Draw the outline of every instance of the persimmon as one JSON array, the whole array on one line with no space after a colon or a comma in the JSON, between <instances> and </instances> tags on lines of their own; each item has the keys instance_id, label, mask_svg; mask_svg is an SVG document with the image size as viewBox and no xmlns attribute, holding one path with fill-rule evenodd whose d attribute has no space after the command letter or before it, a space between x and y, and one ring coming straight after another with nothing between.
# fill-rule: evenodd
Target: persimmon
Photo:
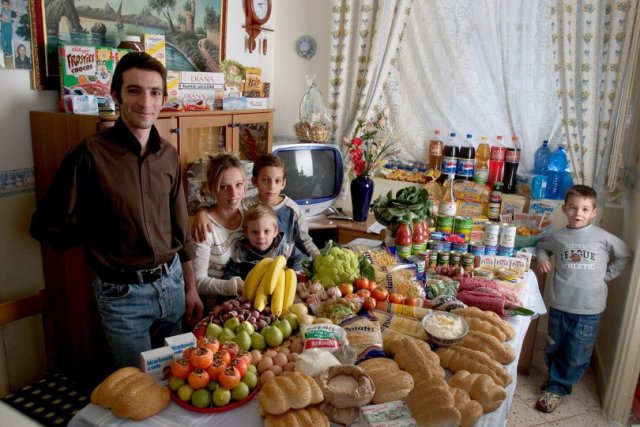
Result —
<instances>
[{"instance_id":1,"label":"persimmon","mask_svg":"<svg viewBox=\"0 0 640 427\"><path fill-rule=\"evenodd\" d=\"M214 358L214 359L209 367L205 368L210 377L210 380L217 381L219 374L225 370L227 366L222 358Z\"/></svg>"},{"instance_id":2,"label":"persimmon","mask_svg":"<svg viewBox=\"0 0 640 427\"><path fill-rule=\"evenodd\" d=\"M239 345L234 342L230 341L226 341L221 347L222 350L225 350L230 354L231 358L235 357L236 355L240 350L240 349Z\"/></svg>"},{"instance_id":3,"label":"persimmon","mask_svg":"<svg viewBox=\"0 0 640 427\"><path fill-rule=\"evenodd\" d=\"M240 373L238 369L233 367L229 367L222 372L218 377L218 383L224 388L230 390L236 387L239 383L241 379Z\"/></svg>"},{"instance_id":4,"label":"persimmon","mask_svg":"<svg viewBox=\"0 0 640 427\"><path fill-rule=\"evenodd\" d=\"M218 359L222 360L226 367L227 366L228 366L232 358L230 353L228 351L224 350L218 350L214 355L213 359L215 360Z\"/></svg>"},{"instance_id":5,"label":"persimmon","mask_svg":"<svg viewBox=\"0 0 640 427\"><path fill-rule=\"evenodd\" d=\"M198 347L193 352L192 350L190 358L191 364L196 368L206 369L211 363L213 359L213 353L210 349L202 347Z\"/></svg>"},{"instance_id":6,"label":"persimmon","mask_svg":"<svg viewBox=\"0 0 640 427\"><path fill-rule=\"evenodd\" d=\"M235 357L231 362L229 366L232 367L237 368L240 373L241 377L244 377L247 372L248 368L247 362L246 359L239 358Z\"/></svg>"},{"instance_id":7,"label":"persimmon","mask_svg":"<svg viewBox=\"0 0 640 427\"><path fill-rule=\"evenodd\" d=\"M179 358L174 361L171 367L171 376L181 379L186 380L193 368L190 363L189 359L183 358Z\"/></svg>"},{"instance_id":8,"label":"persimmon","mask_svg":"<svg viewBox=\"0 0 640 427\"><path fill-rule=\"evenodd\" d=\"M191 354L197 347L195 346L190 346L192 347L185 348L183 351L182 357L187 359L190 360Z\"/></svg>"},{"instance_id":9,"label":"persimmon","mask_svg":"<svg viewBox=\"0 0 640 427\"><path fill-rule=\"evenodd\" d=\"M252 363L252 356L250 352L245 350L241 350L236 354L236 358L246 359L247 365L248 365Z\"/></svg>"},{"instance_id":10,"label":"persimmon","mask_svg":"<svg viewBox=\"0 0 640 427\"><path fill-rule=\"evenodd\" d=\"M217 338L205 336L199 339L198 338L197 345L198 347L202 347L210 349L212 353L213 353L217 352L220 346L220 344Z\"/></svg>"},{"instance_id":11,"label":"persimmon","mask_svg":"<svg viewBox=\"0 0 640 427\"><path fill-rule=\"evenodd\" d=\"M187 380L189 385L195 390L205 388L208 384L210 380L210 377L206 370L200 368L196 368L190 373Z\"/></svg>"}]
</instances>

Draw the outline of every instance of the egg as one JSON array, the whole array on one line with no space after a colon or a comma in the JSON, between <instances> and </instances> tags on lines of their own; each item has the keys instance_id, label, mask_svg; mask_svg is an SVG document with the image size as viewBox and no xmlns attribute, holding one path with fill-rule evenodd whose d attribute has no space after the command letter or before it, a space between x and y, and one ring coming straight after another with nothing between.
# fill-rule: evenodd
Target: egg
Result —
<instances>
[{"instance_id":1,"label":"egg","mask_svg":"<svg viewBox=\"0 0 640 427\"><path fill-rule=\"evenodd\" d=\"M279 376L283 371L283 369L282 367L277 365L273 365L270 369L270 371L274 373L275 376Z\"/></svg>"},{"instance_id":2,"label":"egg","mask_svg":"<svg viewBox=\"0 0 640 427\"><path fill-rule=\"evenodd\" d=\"M288 362L288 358L287 355L283 353L278 353L273 359L273 363L278 366L282 367Z\"/></svg>"},{"instance_id":3,"label":"egg","mask_svg":"<svg viewBox=\"0 0 640 427\"><path fill-rule=\"evenodd\" d=\"M251 355L251 362L253 365L257 365L261 360L262 359L262 355L260 351L256 350L252 350L250 353Z\"/></svg>"},{"instance_id":4,"label":"egg","mask_svg":"<svg viewBox=\"0 0 640 427\"><path fill-rule=\"evenodd\" d=\"M263 384L270 379L275 377L275 373L270 370L267 370L260 375L259 381L261 385L265 385Z\"/></svg>"},{"instance_id":5,"label":"egg","mask_svg":"<svg viewBox=\"0 0 640 427\"><path fill-rule=\"evenodd\" d=\"M295 369L295 362L289 362L284 366L283 370L286 371L294 371Z\"/></svg>"},{"instance_id":6,"label":"egg","mask_svg":"<svg viewBox=\"0 0 640 427\"><path fill-rule=\"evenodd\" d=\"M273 365L273 359L269 357L264 356L260 361L257 366L258 372L261 374L266 371L270 369Z\"/></svg>"},{"instance_id":7,"label":"egg","mask_svg":"<svg viewBox=\"0 0 640 427\"><path fill-rule=\"evenodd\" d=\"M263 355L263 357L267 357L271 358L275 357L278 353L274 350L267 350Z\"/></svg>"}]
</instances>

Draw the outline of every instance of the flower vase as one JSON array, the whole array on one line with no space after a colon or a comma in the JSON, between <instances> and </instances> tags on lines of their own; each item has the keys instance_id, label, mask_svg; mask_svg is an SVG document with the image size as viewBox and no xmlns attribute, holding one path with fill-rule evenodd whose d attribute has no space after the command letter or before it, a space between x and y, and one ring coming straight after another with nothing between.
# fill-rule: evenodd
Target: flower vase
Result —
<instances>
[{"instance_id":1,"label":"flower vase","mask_svg":"<svg viewBox=\"0 0 640 427\"><path fill-rule=\"evenodd\" d=\"M374 188L374 181L367 176L358 176L350 182L350 187L352 206L352 216L354 221L358 222L362 222L366 221L372 199Z\"/></svg>"}]
</instances>

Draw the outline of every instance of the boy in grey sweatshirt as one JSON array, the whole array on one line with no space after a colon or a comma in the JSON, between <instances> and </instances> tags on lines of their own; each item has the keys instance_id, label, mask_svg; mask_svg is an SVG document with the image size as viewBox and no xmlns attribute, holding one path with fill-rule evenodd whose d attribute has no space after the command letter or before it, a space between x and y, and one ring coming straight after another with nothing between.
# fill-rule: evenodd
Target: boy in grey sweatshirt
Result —
<instances>
[{"instance_id":1,"label":"boy in grey sweatshirt","mask_svg":"<svg viewBox=\"0 0 640 427\"><path fill-rule=\"evenodd\" d=\"M553 269L549 255L553 254L555 268L551 285L548 334L544 357L549 370L548 378L536 403L536 409L545 412L553 412L562 401L563 396L570 394L574 385L582 378L589 365L597 334L600 315L605 309L607 293L607 282L617 277L631 260L632 253L621 239L590 223L596 216L597 194L592 188L584 185L574 185L567 191L562 209L568 220L568 227L554 232L548 239L539 243L537 249L537 261L542 272L548 273Z\"/></svg>"}]
</instances>

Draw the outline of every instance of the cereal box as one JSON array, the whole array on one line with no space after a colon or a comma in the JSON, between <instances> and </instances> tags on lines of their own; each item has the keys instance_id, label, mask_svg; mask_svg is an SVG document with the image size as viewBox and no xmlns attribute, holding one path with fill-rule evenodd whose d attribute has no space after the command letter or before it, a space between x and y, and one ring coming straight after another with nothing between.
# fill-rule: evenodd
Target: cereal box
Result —
<instances>
[{"instance_id":1,"label":"cereal box","mask_svg":"<svg viewBox=\"0 0 640 427\"><path fill-rule=\"evenodd\" d=\"M158 383L162 385L166 385L168 381L172 364L174 359L174 352L171 347L166 346L154 349L141 353L140 364L140 369L144 372L150 374L156 381Z\"/></svg>"},{"instance_id":2,"label":"cereal box","mask_svg":"<svg viewBox=\"0 0 640 427\"><path fill-rule=\"evenodd\" d=\"M144 33L144 51L159 61L166 66L165 45L166 47L165 37L164 35L156 34L148 34Z\"/></svg>"},{"instance_id":3,"label":"cereal box","mask_svg":"<svg viewBox=\"0 0 640 427\"><path fill-rule=\"evenodd\" d=\"M262 72L261 68L257 67L245 67L245 91L244 96L254 98L259 98L263 97L263 87L261 78Z\"/></svg>"}]
</instances>

